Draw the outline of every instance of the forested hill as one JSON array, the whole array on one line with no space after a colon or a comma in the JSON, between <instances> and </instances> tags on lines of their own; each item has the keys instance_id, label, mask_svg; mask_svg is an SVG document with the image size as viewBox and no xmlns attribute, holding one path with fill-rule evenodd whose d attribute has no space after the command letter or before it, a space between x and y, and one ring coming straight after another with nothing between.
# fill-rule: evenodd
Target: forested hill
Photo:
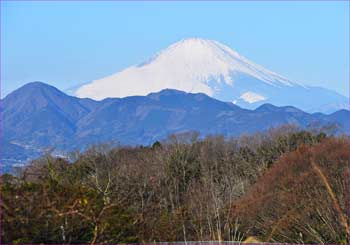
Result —
<instances>
[{"instance_id":1,"label":"forested hill","mask_svg":"<svg viewBox=\"0 0 350 245\"><path fill-rule=\"evenodd\" d=\"M149 145L157 140L161 140L174 133L193 131L197 131L203 136L214 134L233 136L261 131L284 124L292 124L302 127L317 125L337 124L341 132L350 132L350 111L342 110L329 115L318 113L310 114L291 106L279 107L269 104L265 104L254 110L243 109L230 102L223 102L200 93L195 94L169 89L143 96L136 96L121 98L109 98L101 101L97 101L69 96L52 86L39 82L34 82L26 85L6 96L2 102L3 109L2 120L3 125L2 146L2 160L5 171L8 166L18 163L22 163L41 155L46 148L55 148L55 154L59 154L76 149L83 149L92 144L110 142L118 142L124 145Z\"/></svg>"},{"instance_id":2,"label":"forested hill","mask_svg":"<svg viewBox=\"0 0 350 245\"><path fill-rule=\"evenodd\" d=\"M45 243L60 244L89 244L145 243L185 241L241 241L253 236L258 241L270 243L345 244L350 242L349 218L350 141L348 137L328 137L323 133L314 133L284 127L266 133L226 140L218 135L199 140L194 133L174 136L165 143L157 143L150 147L122 147L110 149L99 147L74 156L72 164L63 158L47 156L35 161L16 176L6 174L1 177L2 243L33 244Z\"/></svg>"}]
</instances>

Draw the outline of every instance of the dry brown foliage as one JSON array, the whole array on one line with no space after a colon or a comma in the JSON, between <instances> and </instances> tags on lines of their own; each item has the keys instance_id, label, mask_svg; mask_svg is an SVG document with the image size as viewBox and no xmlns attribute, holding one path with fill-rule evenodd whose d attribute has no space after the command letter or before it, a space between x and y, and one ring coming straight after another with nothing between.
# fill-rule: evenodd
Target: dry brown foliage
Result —
<instances>
[{"instance_id":1,"label":"dry brown foliage","mask_svg":"<svg viewBox=\"0 0 350 245\"><path fill-rule=\"evenodd\" d=\"M344 243L349 242L350 200L350 138L329 138L314 146L301 145L296 151L282 156L276 164L263 176L258 181L246 195L232 206L232 217L239 217L245 221L245 228L265 242L271 242L324 243Z\"/></svg>"}]
</instances>

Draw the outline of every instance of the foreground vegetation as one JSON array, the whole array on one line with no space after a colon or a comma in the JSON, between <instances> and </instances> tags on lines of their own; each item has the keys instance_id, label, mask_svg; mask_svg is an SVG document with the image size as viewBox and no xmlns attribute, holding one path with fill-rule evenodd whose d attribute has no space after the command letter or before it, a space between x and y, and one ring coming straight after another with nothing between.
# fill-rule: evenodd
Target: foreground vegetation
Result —
<instances>
[{"instance_id":1,"label":"foreground vegetation","mask_svg":"<svg viewBox=\"0 0 350 245\"><path fill-rule=\"evenodd\" d=\"M313 243L350 243L350 191L350 139L346 137L333 137L321 132L309 132L287 126L264 133L232 139L220 137L208 137L199 141L197 134L193 133L172 136L165 142L157 142L151 147L118 147L111 149L104 147L95 147L83 153L75 153L70 158L71 163L65 159L48 156L38 159L16 176L6 174L1 177L2 213L2 243L135 243L159 241L196 241L213 240L240 241L252 236L264 242Z\"/></svg>"}]
</instances>

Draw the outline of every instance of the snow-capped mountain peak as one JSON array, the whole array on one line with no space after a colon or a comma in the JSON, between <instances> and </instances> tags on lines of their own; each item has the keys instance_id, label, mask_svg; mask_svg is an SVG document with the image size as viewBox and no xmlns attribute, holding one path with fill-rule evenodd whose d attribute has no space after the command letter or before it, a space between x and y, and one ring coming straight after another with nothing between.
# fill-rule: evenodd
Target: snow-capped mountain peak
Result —
<instances>
[{"instance_id":1,"label":"snow-capped mountain peak","mask_svg":"<svg viewBox=\"0 0 350 245\"><path fill-rule=\"evenodd\" d=\"M230 86L234 85L235 76L245 74L275 86L285 85L290 86L294 84L291 81L256 64L250 61L232 49L216 41L197 38L189 38L177 42L160 52L148 61L139 65L130 67L120 72L104 78L94 81L90 84L82 86L76 93L79 97L88 97L96 99L102 99L108 97L123 97L133 95L145 95L151 92L159 91L165 88L172 88L186 91L187 92L202 92L212 96L216 93L218 89L213 89L207 82L212 81L218 84L225 83Z\"/></svg>"},{"instance_id":2,"label":"snow-capped mountain peak","mask_svg":"<svg viewBox=\"0 0 350 245\"><path fill-rule=\"evenodd\" d=\"M231 85L233 84L232 78L230 76L236 73L242 73L250 75L271 84L275 84L292 85L293 83L287 79L256 64L250 61L231 48L216 41L197 38L188 38L180 41L170 46L152 59L154 66L177 65L181 68L189 73L197 76L196 78L201 78L208 79L209 76L218 76L223 75L225 82Z\"/></svg>"},{"instance_id":3,"label":"snow-capped mountain peak","mask_svg":"<svg viewBox=\"0 0 350 245\"><path fill-rule=\"evenodd\" d=\"M292 81L249 60L227 46L216 41L198 38L190 38L182 40L171 45L157 54L147 61L138 65L131 66L121 71L109 76L94 81L79 88L76 92L77 97L87 97L99 100L109 97L123 97L135 95L146 95L152 92L156 92L168 88L180 90L187 92L201 92L218 99L226 101L235 101L237 105L253 108L258 106L265 102L274 103L277 105L299 105L291 103L284 98L280 99L280 96L285 97L286 91L297 91L301 90L308 94L309 88L298 83ZM302 109L315 108L314 104L310 103L305 107L301 106Z\"/></svg>"}]
</instances>

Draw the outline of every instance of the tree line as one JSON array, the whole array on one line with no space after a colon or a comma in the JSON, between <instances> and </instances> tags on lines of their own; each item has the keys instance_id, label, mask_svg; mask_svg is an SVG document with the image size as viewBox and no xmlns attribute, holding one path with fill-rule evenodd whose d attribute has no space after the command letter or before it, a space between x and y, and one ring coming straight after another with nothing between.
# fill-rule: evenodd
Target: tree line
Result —
<instances>
[{"instance_id":1,"label":"tree line","mask_svg":"<svg viewBox=\"0 0 350 245\"><path fill-rule=\"evenodd\" d=\"M251 236L263 242L314 243L349 243L350 195L350 139L345 136L330 136L327 132L304 130L291 126L284 126L267 132L227 139L221 136L210 136L202 138L194 132L172 135L166 140L154 143L151 147L120 147L96 146L84 152L76 152L65 158L46 155L34 161L15 175L5 174L1 176L2 243L138 243L184 241L242 241Z\"/></svg>"}]
</instances>

